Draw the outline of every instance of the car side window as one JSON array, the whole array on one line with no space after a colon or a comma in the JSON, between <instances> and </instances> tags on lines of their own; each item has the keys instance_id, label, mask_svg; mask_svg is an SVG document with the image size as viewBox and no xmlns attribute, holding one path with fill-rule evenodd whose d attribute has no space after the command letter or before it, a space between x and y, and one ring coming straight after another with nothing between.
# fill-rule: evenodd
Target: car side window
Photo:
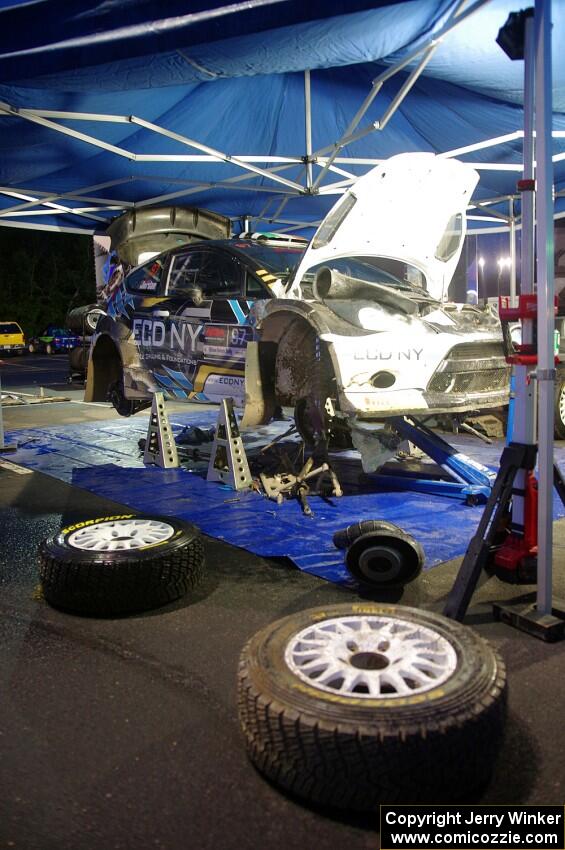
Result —
<instances>
[{"instance_id":1,"label":"car side window","mask_svg":"<svg viewBox=\"0 0 565 850\"><path fill-rule=\"evenodd\" d=\"M187 294L194 290L197 284L197 279L200 267L202 263L202 251L190 251L192 252L178 254L173 257L173 262L168 285L168 294Z\"/></svg>"},{"instance_id":2,"label":"car side window","mask_svg":"<svg viewBox=\"0 0 565 850\"><path fill-rule=\"evenodd\" d=\"M270 293L262 283L249 272L246 273L246 296L253 299L266 299L270 297Z\"/></svg>"},{"instance_id":3,"label":"car side window","mask_svg":"<svg viewBox=\"0 0 565 850\"><path fill-rule=\"evenodd\" d=\"M236 259L226 254L219 253L205 252L198 279L198 285L206 298L229 297L236 297L242 295L243 273L242 267Z\"/></svg>"},{"instance_id":4,"label":"car side window","mask_svg":"<svg viewBox=\"0 0 565 850\"><path fill-rule=\"evenodd\" d=\"M169 283L169 294L181 293L190 295L197 291L201 298L208 299L223 297L236 297L242 294L243 282L243 271L239 262L227 254L209 251L195 251L175 256Z\"/></svg>"},{"instance_id":5,"label":"car side window","mask_svg":"<svg viewBox=\"0 0 565 850\"><path fill-rule=\"evenodd\" d=\"M130 273L126 279L126 286L129 291L144 293L142 292L155 293L159 291L163 273L164 266L166 261L164 258L157 258L152 260L144 266Z\"/></svg>"}]
</instances>

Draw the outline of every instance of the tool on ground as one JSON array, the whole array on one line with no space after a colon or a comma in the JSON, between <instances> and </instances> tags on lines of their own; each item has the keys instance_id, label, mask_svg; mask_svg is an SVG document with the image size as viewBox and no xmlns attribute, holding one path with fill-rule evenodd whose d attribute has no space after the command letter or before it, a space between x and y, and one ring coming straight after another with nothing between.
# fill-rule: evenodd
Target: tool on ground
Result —
<instances>
[{"instance_id":1,"label":"tool on ground","mask_svg":"<svg viewBox=\"0 0 565 850\"><path fill-rule=\"evenodd\" d=\"M330 465L325 462L314 469L314 458L310 456L298 473L287 471L280 472L270 476L264 472L260 472L260 479L267 496L281 505L285 498L298 498L300 502L305 515L312 517L313 513L308 501L308 495L324 495L323 488L325 479L330 478L331 494L337 497L342 496L342 490L338 478ZM315 478L316 484L312 490L307 482Z\"/></svg>"}]
</instances>

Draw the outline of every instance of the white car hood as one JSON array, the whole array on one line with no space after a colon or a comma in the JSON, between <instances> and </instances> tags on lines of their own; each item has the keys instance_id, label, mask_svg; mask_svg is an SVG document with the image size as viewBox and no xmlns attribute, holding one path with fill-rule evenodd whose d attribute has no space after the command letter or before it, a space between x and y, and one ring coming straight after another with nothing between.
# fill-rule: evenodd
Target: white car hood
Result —
<instances>
[{"instance_id":1,"label":"white car hood","mask_svg":"<svg viewBox=\"0 0 565 850\"><path fill-rule=\"evenodd\" d=\"M392 157L363 176L342 196L325 218L305 253L294 277L295 282L287 296L301 297L300 281L305 272L317 264L331 264L332 259L350 256L366 256L391 258L415 267L425 275L429 294L440 300L446 300L448 287L459 259L466 230L465 211L478 180L478 173L470 166L455 160L443 158L430 153L407 153ZM447 227L458 213L462 217L459 238L452 241L448 257L443 259L436 256ZM331 233L332 225L351 204L349 211L335 232ZM329 229L330 239L323 238Z\"/></svg>"}]
</instances>

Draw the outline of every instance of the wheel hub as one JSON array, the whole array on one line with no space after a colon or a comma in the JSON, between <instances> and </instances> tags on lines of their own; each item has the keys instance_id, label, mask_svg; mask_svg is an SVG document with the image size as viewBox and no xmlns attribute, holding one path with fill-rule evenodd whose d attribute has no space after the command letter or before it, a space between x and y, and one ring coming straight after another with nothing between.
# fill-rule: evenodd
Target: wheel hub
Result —
<instances>
[{"instance_id":1,"label":"wheel hub","mask_svg":"<svg viewBox=\"0 0 565 850\"><path fill-rule=\"evenodd\" d=\"M329 619L304 629L290 639L285 650L285 661L289 669L301 680L314 688L355 698L395 698L424 693L442 684L453 675L457 666L457 657L454 648L440 633L428 627L395 617L370 615L353 615Z\"/></svg>"}]
</instances>

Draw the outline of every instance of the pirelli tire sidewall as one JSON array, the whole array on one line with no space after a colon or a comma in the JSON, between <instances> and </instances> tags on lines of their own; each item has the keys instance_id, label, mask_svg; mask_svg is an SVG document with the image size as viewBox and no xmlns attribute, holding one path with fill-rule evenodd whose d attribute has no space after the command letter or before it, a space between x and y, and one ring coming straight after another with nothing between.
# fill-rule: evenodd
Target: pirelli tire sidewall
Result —
<instances>
[{"instance_id":1,"label":"pirelli tire sidewall","mask_svg":"<svg viewBox=\"0 0 565 850\"><path fill-rule=\"evenodd\" d=\"M240 659L238 698L240 721L249 755L259 769L280 786L315 803L357 810L373 810L380 802L457 800L488 781L502 738L506 705L506 673L503 661L495 650L473 630L433 613L401 606L359 603L315 609L288 616L257 633L244 648ZM389 698L355 697L326 692L306 683L286 665L285 655L286 646L300 630L329 618L353 615L394 616L435 630L450 643L457 655L457 666L450 678L437 688L410 696Z\"/></svg>"},{"instance_id":2,"label":"pirelli tire sidewall","mask_svg":"<svg viewBox=\"0 0 565 850\"><path fill-rule=\"evenodd\" d=\"M44 598L52 605L71 612L103 616L132 613L158 607L181 597L200 582L204 561L203 541L197 528L176 518L125 513L108 516L99 516L70 524L42 542L39 547L39 572ZM135 549L108 551L91 551L77 548L69 544L69 538L76 531L95 524L129 519L150 519L167 523L173 530L171 537L158 543Z\"/></svg>"}]
</instances>

